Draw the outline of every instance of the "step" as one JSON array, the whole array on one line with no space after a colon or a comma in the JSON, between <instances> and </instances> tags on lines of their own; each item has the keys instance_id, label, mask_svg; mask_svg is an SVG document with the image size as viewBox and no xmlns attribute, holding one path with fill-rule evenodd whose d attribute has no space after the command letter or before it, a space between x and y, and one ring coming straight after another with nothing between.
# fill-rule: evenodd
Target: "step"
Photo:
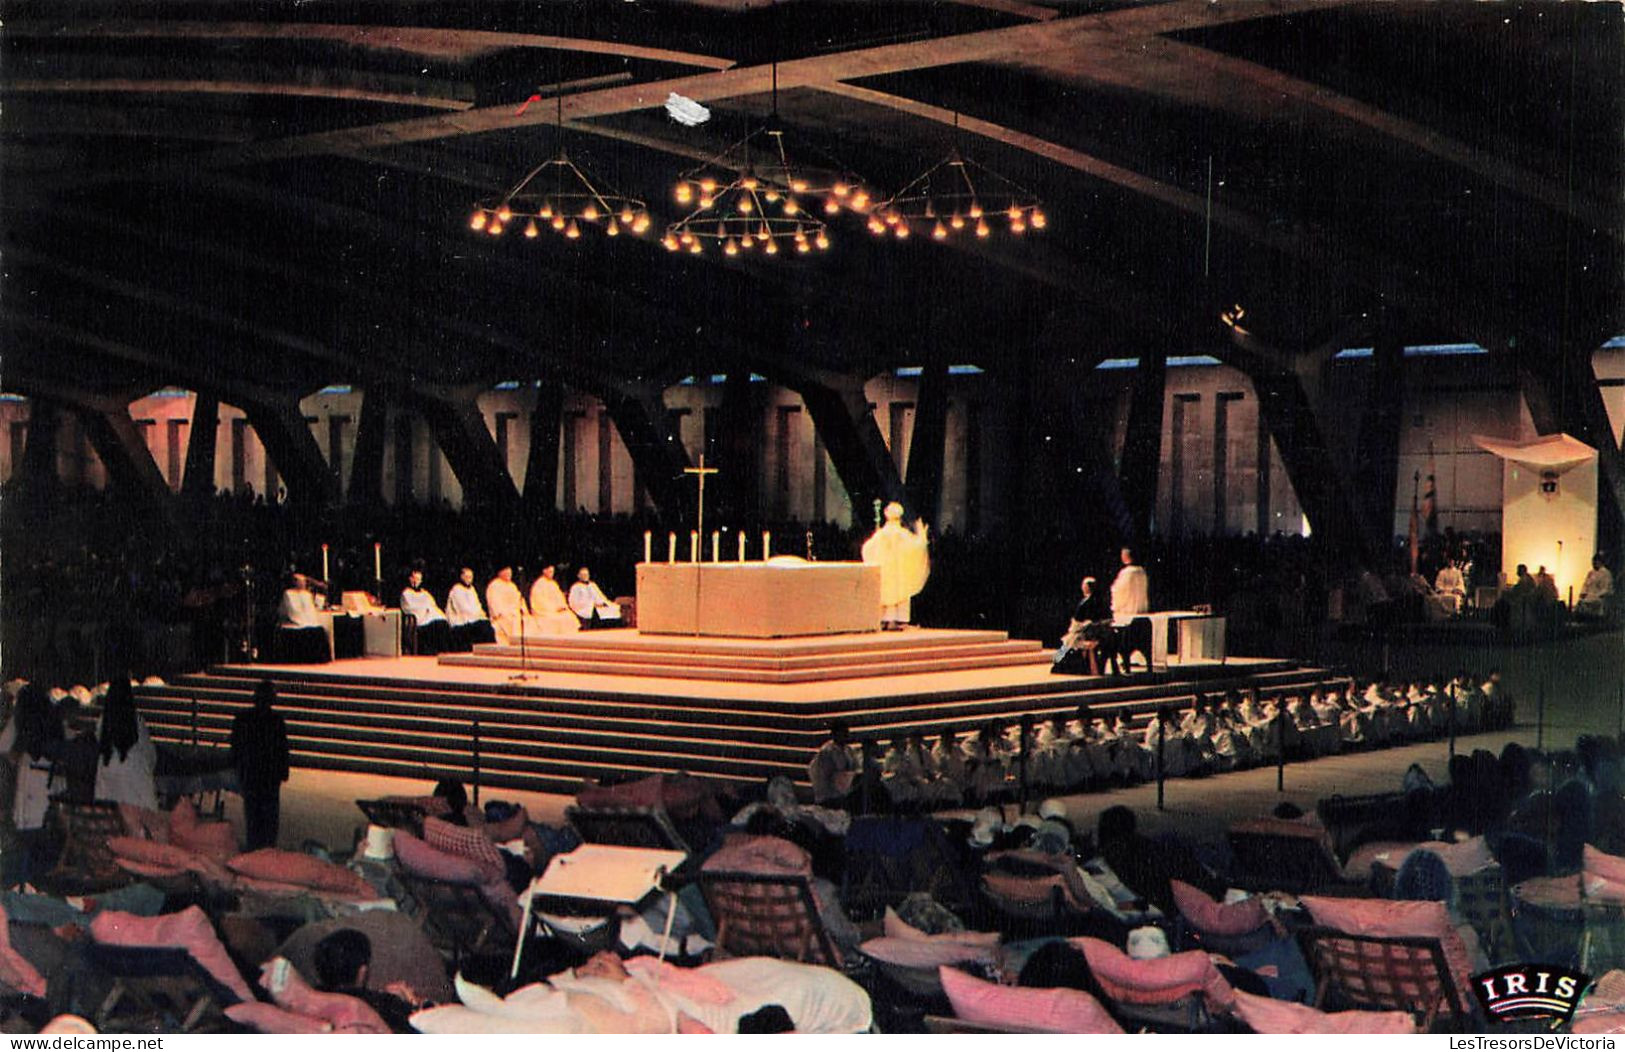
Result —
<instances>
[{"instance_id":1,"label":"step","mask_svg":"<svg viewBox=\"0 0 1625 1052\"><path fill-rule=\"evenodd\" d=\"M706 681L784 685L856 679L1050 664L1050 656L1038 650L1020 650L991 653L905 658L898 657L862 663L827 664L778 670L770 667L746 668L643 663L620 657L610 661L529 657L522 665L519 658L479 654L442 657L442 665L563 673L611 675Z\"/></svg>"}]
</instances>

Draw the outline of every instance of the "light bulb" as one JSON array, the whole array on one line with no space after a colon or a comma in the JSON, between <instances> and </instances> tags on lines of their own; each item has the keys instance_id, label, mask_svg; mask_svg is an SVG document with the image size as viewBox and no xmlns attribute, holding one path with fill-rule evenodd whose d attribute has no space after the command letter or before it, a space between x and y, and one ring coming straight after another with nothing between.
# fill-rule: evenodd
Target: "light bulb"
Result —
<instances>
[{"instance_id":1,"label":"light bulb","mask_svg":"<svg viewBox=\"0 0 1625 1052\"><path fill-rule=\"evenodd\" d=\"M824 211L828 214L834 215L840 212L841 207L838 201L833 197L829 197L824 204Z\"/></svg>"},{"instance_id":2,"label":"light bulb","mask_svg":"<svg viewBox=\"0 0 1625 1052\"><path fill-rule=\"evenodd\" d=\"M754 206L752 198L747 195L741 195L738 204L738 210L743 214L749 214L753 212Z\"/></svg>"},{"instance_id":3,"label":"light bulb","mask_svg":"<svg viewBox=\"0 0 1625 1052\"><path fill-rule=\"evenodd\" d=\"M803 237L796 240L796 249L798 253L807 253L810 249L810 243Z\"/></svg>"},{"instance_id":4,"label":"light bulb","mask_svg":"<svg viewBox=\"0 0 1625 1052\"><path fill-rule=\"evenodd\" d=\"M582 219L590 222L598 219L600 214L595 204L590 201L584 208L581 214Z\"/></svg>"},{"instance_id":5,"label":"light bulb","mask_svg":"<svg viewBox=\"0 0 1625 1052\"><path fill-rule=\"evenodd\" d=\"M629 226L633 224L635 216L631 208L624 206L619 214L619 220L622 225Z\"/></svg>"},{"instance_id":6,"label":"light bulb","mask_svg":"<svg viewBox=\"0 0 1625 1052\"><path fill-rule=\"evenodd\" d=\"M886 215L885 220L888 225L895 226L901 222L902 218L901 214L895 211L889 211Z\"/></svg>"},{"instance_id":7,"label":"light bulb","mask_svg":"<svg viewBox=\"0 0 1625 1052\"><path fill-rule=\"evenodd\" d=\"M755 246L755 241L748 231L740 238L740 247L745 251L753 250Z\"/></svg>"},{"instance_id":8,"label":"light bulb","mask_svg":"<svg viewBox=\"0 0 1625 1052\"><path fill-rule=\"evenodd\" d=\"M850 206L855 209L860 210L864 209L870 203L870 198L867 192L860 189L851 196Z\"/></svg>"},{"instance_id":9,"label":"light bulb","mask_svg":"<svg viewBox=\"0 0 1625 1052\"><path fill-rule=\"evenodd\" d=\"M771 240L771 232L769 226L764 223L758 228L757 235L759 240L766 242Z\"/></svg>"},{"instance_id":10,"label":"light bulb","mask_svg":"<svg viewBox=\"0 0 1625 1052\"><path fill-rule=\"evenodd\" d=\"M899 221L894 230L894 234L898 240L908 239L910 233L910 229L907 221Z\"/></svg>"},{"instance_id":11,"label":"light bulb","mask_svg":"<svg viewBox=\"0 0 1625 1052\"><path fill-rule=\"evenodd\" d=\"M1021 218L1022 212L1018 206L1012 204L1006 211L1008 218L1013 222Z\"/></svg>"},{"instance_id":12,"label":"light bulb","mask_svg":"<svg viewBox=\"0 0 1625 1052\"><path fill-rule=\"evenodd\" d=\"M538 214L540 218L547 219L551 218L554 214L552 206L550 201L544 200L542 207Z\"/></svg>"},{"instance_id":13,"label":"light bulb","mask_svg":"<svg viewBox=\"0 0 1625 1052\"><path fill-rule=\"evenodd\" d=\"M580 236L580 231L576 221L571 219L565 232L565 236L570 239L578 239Z\"/></svg>"},{"instance_id":14,"label":"light bulb","mask_svg":"<svg viewBox=\"0 0 1625 1052\"><path fill-rule=\"evenodd\" d=\"M1036 229L1044 229L1047 225L1047 215L1041 210L1035 208L1031 215L1031 225Z\"/></svg>"},{"instance_id":15,"label":"light bulb","mask_svg":"<svg viewBox=\"0 0 1625 1052\"><path fill-rule=\"evenodd\" d=\"M551 225L554 230L561 231L565 229L566 221L562 214L554 214L551 220Z\"/></svg>"},{"instance_id":16,"label":"light bulb","mask_svg":"<svg viewBox=\"0 0 1625 1052\"><path fill-rule=\"evenodd\" d=\"M477 209L471 216L469 225L472 230L476 231L480 231L485 228L487 221L487 217L486 212L482 209Z\"/></svg>"},{"instance_id":17,"label":"light bulb","mask_svg":"<svg viewBox=\"0 0 1625 1052\"><path fill-rule=\"evenodd\" d=\"M501 234L503 230L503 224L493 218L486 228L488 233L493 236L497 236Z\"/></svg>"},{"instance_id":18,"label":"light bulb","mask_svg":"<svg viewBox=\"0 0 1625 1052\"><path fill-rule=\"evenodd\" d=\"M989 235L990 229L985 220L979 220L975 229L976 236L983 239Z\"/></svg>"},{"instance_id":19,"label":"light bulb","mask_svg":"<svg viewBox=\"0 0 1625 1052\"><path fill-rule=\"evenodd\" d=\"M728 232L726 221L719 220L716 225L716 233L719 238L727 236Z\"/></svg>"},{"instance_id":20,"label":"light bulb","mask_svg":"<svg viewBox=\"0 0 1625 1052\"><path fill-rule=\"evenodd\" d=\"M820 250L824 250L828 249L830 243L826 234L822 231L817 234L815 240L815 244Z\"/></svg>"},{"instance_id":21,"label":"light bulb","mask_svg":"<svg viewBox=\"0 0 1625 1052\"><path fill-rule=\"evenodd\" d=\"M971 218L979 218L983 216L983 211L979 203L973 200L967 212Z\"/></svg>"},{"instance_id":22,"label":"light bulb","mask_svg":"<svg viewBox=\"0 0 1625 1052\"><path fill-rule=\"evenodd\" d=\"M747 176L742 181L741 185L748 190L755 190L759 184L757 179L751 176Z\"/></svg>"},{"instance_id":23,"label":"light bulb","mask_svg":"<svg viewBox=\"0 0 1625 1052\"><path fill-rule=\"evenodd\" d=\"M696 239L691 242L689 246L689 253L697 255L703 253L703 247L700 241Z\"/></svg>"},{"instance_id":24,"label":"light bulb","mask_svg":"<svg viewBox=\"0 0 1625 1052\"><path fill-rule=\"evenodd\" d=\"M505 223L511 219L512 213L508 205L504 203L497 211L496 215L500 222Z\"/></svg>"},{"instance_id":25,"label":"light bulb","mask_svg":"<svg viewBox=\"0 0 1625 1052\"><path fill-rule=\"evenodd\" d=\"M528 221L523 232L526 239L532 239L538 236L539 231L536 223L533 219Z\"/></svg>"},{"instance_id":26,"label":"light bulb","mask_svg":"<svg viewBox=\"0 0 1625 1052\"><path fill-rule=\"evenodd\" d=\"M615 237L619 235L620 231L620 226L617 220L611 216L606 228L606 235L610 237Z\"/></svg>"},{"instance_id":27,"label":"light bulb","mask_svg":"<svg viewBox=\"0 0 1625 1052\"><path fill-rule=\"evenodd\" d=\"M940 220L935 225L932 233L932 237L937 240L944 240L948 235L948 230Z\"/></svg>"},{"instance_id":28,"label":"light bulb","mask_svg":"<svg viewBox=\"0 0 1625 1052\"><path fill-rule=\"evenodd\" d=\"M737 255L739 251L738 246L734 240L730 238L724 243L724 254L731 257Z\"/></svg>"},{"instance_id":29,"label":"light bulb","mask_svg":"<svg viewBox=\"0 0 1625 1052\"><path fill-rule=\"evenodd\" d=\"M632 225L633 233L640 234L647 230L651 221L647 213L641 212L636 215Z\"/></svg>"},{"instance_id":30,"label":"light bulb","mask_svg":"<svg viewBox=\"0 0 1625 1052\"><path fill-rule=\"evenodd\" d=\"M1010 222L1010 229L1013 234L1020 235L1024 233L1027 228L1027 224L1019 215Z\"/></svg>"},{"instance_id":31,"label":"light bulb","mask_svg":"<svg viewBox=\"0 0 1625 1052\"><path fill-rule=\"evenodd\" d=\"M808 183L803 179L796 179L791 181L790 186L792 190L798 193L805 192L808 188Z\"/></svg>"},{"instance_id":32,"label":"light bulb","mask_svg":"<svg viewBox=\"0 0 1625 1052\"><path fill-rule=\"evenodd\" d=\"M700 209L708 209L714 206L714 198L708 194L703 194L699 201Z\"/></svg>"},{"instance_id":33,"label":"light bulb","mask_svg":"<svg viewBox=\"0 0 1625 1052\"><path fill-rule=\"evenodd\" d=\"M949 220L951 228L957 231L963 229L965 222L964 218L956 211Z\"/></svg>"},{"instance_id":34,"label":"light bulb","mask_svg":"<svg viewBox=\"0 0 1625 1052\"><path fill-rule=\"evenodd\" d=\"M886 228L884 223L877 217L872 216L867 224L869 230L876 235L883 234Z\"/></svg>"},{"instance_id":35,"label":"light bulb","mask_svg":"<svg viewBox=\"0 0 1625 1052\"><path fill-rule=\"evenodd\" d=\"M845 197L850 192L850 188L848 184L841 181L837 181L832 188L834 194L838 197Z\"/></svg>"},{"instance_id":36,"label":"light bulb","mask_svg":"<svg viewBox=\"0 0 1625 1052\"><path fill-rule=\"evenodd\" d=\"M679 246L679 241L669 232L662 237L662 245L669 251L676 251Z\"/></svg>"},{"instance_id":37,"label":"light bulb","mask_svg":"<svg viewBox=\"0 0 1625 1052\"><path fill-rule=\"evenodd\" d=\"M779 251L778 246L776 241L769 240L766 245L765 250L766 254L771 255L776 255Z\"/></svg>"},{"instance_id":38,"label":"light bulb","mask_svg":"<svg viewBox=\"0 0 1625 1052\"><path fill-rule=\"evenodd\" d=\"M675 199L680 203L688 203L692 198L692 189L689 183L682 181L677 184L675 188Z\"/></svg>"},{"instance_id":39,"label":"light bulb","mask_svg":"<svg viewBox=\"0 0 1625 1052\"><path fill-rule=\"evenodd\" d=\"M708 177L699 180L699 187L703 194L709 195L716 189L716 183L714 179Z\"/></svg>"},{"instance_id":40,"label":"light bulb","mask_svg":"<svg viewBox=\"0 0 1625 1052\"><path fill-rule=\"evenodd\" d=\"M784 202L783 209L784 214L789 215L795 215L799 210L799 206L797 202L794 198L786 198Z\"/></svg>"},{"instance_id":41,"label":"light bulb","mask_svg":"<svg viewBox=\"0 0 1625 1052\"><path fill-rule=\"evenodd\" d=\"M769 188L764 195L766 200L771 203L779 201L781 194L775 189Z\"/></svg>"}]
</instances>

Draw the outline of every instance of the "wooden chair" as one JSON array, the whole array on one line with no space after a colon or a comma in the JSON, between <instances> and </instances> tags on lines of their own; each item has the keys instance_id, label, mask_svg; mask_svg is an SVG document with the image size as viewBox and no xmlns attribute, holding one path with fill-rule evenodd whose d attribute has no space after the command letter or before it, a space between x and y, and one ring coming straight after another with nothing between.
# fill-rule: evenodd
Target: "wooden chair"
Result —
<instances>
[{"instance_id":1,"label":"wooden chair","mask_svg":"<svg viewBox=\"0 0 1625 1052\"><path fill-rule=\"evenodd\" d=\"M1437 938L1357 935L1313 925L1297 931L1299 945L1316 981L1315 1007L1407 1011L1417 1018L1421 1032L1430 1032L1435 1024L1442 1022L1455 1029L1468 1030L1476 1024L1476 1013L1451 976L1443 948Z\"/></svg>"},{"instance_id":2,"label":"wooden chair","mask_svg":"<svg viewBox=\"0 0 1625 1052\"><path fill-rule=\"evenodd\" d=\"M492 906L474 885L441 881L413 874L402 868L396 874L417 907L417 916L431 942L455 961L461 961L471 955L487 952L510 953L519 936L512 917Z\"/></svg>"},{"instance_id":3,"label":"wooden chair","mask_svg":"<svg viewBox=\"0 0 1625 1052\"><path fill-rule=\"evenodd\" d=\"M130 884L135 879L119 866L107 842L109 838L124 835L125 829L117 804L107 801L84 803L55 801L51 804L61 829L63 848L55 867L34 883L42 889L57 895L71 895L104 891Z\"/></svg>"},{"instance_id":4,"label":"wooden chair","mask_svg":"<svg viewBox=\"0 0 1625 1052\"><path fill-rule=\"evenodd\" d=\"M702 891L717 928L716 945L722 953L734 956L766 956L843 969L846 962L823 925L807 878L799 875L764 875L740 872L702 871L700 877Z\"/></svg>"},{"instance_id":5,"label":"wooden chair","mask_svg":"<svg viewBox=\"0 0 1625 1052\"><path fill-rule=\"evenodd\" d=\"M85 950L89 964L113 980L112 986L94 1014L93 1021L100 1032L213 1032L230 1026L221 1011L241 999L202 968L186 950L179 948L124 947L90 943Z\"/></svg>"},{"instance_id":6,"label":"wooden chair","mask_svg":"<svg viewBox=\"0 0 1625 1052\"><path fill-rule=\"evenodd\" d=\"M682 851L690 854L694 853L663 808L636 805L588 808L577 805L566 808L566 820L578 832L584 842L619 846Z\"/></svg>"}]
</instances>

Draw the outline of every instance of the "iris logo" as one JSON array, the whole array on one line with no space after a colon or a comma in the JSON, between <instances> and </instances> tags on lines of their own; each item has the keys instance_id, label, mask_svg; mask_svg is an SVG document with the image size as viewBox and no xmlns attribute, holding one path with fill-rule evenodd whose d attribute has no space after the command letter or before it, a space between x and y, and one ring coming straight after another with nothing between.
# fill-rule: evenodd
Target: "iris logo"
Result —
<instances>
[{"instance_id":1,"label":"iris logo","mask_svg":"<svg viewBox=\"0 0 1625 1052\"><path fill-rule=\"evenodd\" d=\"M1522 964L1507 966L1475 976L1473 982L1475 992L1488 1018L1501 1022L1524 1019L1551 1018L1554 1027L1568 1022L1590 984L1590 979L1586 974L1558 966Z\"/></svg>"}]
</instances>

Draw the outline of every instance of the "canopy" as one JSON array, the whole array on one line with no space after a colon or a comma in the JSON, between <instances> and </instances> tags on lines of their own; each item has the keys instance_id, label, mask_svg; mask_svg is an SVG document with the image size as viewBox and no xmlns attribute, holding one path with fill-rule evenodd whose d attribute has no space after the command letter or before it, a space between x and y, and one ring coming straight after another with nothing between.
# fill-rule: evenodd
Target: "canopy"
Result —
<instances>
[{"instance_id":1,"label":"canopy","mask_svg":"<svg viewBox=\"0 0 1625 1052\"><path fill-rule=\"evenodd\" d=\"M1596 449L1564 433L1560 433L1522 442L1479 435L1472 436L1474 442L1481 448L1504 459L1538 469L1556 469L1560 474L1594 459L1598 456Z\"/></svg>"}]
</instances>

